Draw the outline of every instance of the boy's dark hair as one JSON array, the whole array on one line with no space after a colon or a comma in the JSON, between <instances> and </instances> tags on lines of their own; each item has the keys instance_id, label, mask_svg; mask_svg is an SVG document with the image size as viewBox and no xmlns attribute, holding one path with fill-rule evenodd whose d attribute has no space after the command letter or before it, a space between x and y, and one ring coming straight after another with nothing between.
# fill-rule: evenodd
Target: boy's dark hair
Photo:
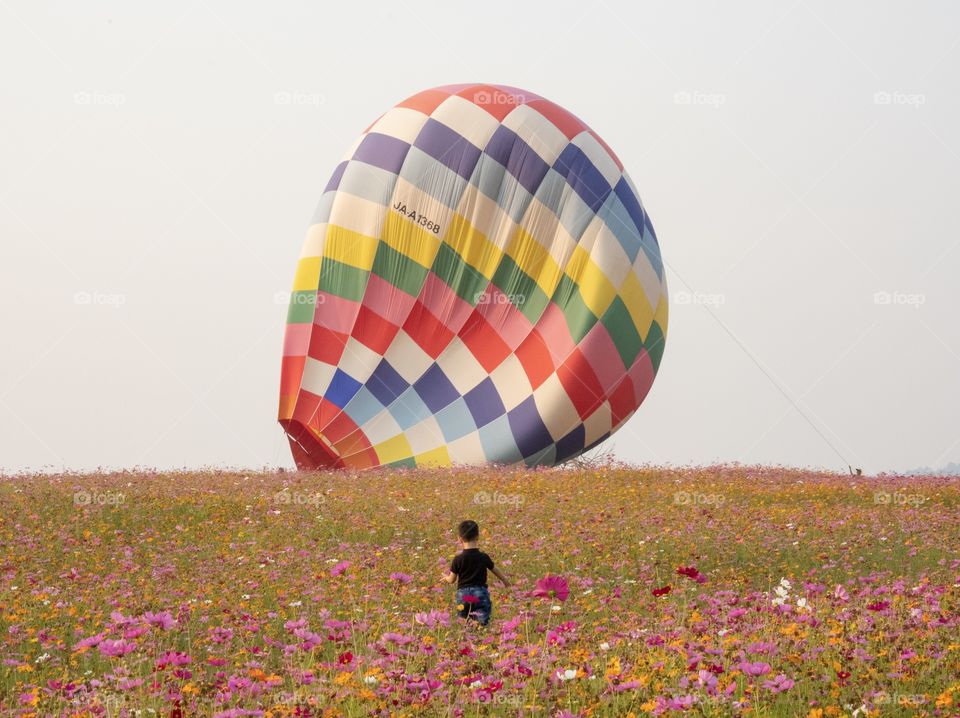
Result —
<instances>
[{"instance_id":1,"label":"boy's dark hair","mask_svg":"<svg viewBox=\"0 0 960 718\"><path fill-rule=\"evenodd\" d=\"M465 520L459 524L458 529L459 537L465 541L472 541L477 539L479 535L479 525L474 520Z\"/></svg>"}]
</instances>

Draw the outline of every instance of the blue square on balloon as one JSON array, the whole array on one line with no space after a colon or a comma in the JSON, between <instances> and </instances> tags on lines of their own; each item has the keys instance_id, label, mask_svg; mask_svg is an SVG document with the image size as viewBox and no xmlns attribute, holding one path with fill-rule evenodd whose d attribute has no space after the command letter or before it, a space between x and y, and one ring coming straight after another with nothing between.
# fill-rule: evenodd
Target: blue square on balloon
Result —
<instances>
[{"instance_id":1,"label":"blue square on balloon","mask_svg":"<svg viewBox=\"0 0 960 718\"><path fill-rule=\"evenodd\" d=\"M384 407L382 403L372 394L366 386L362 386L344 408L345 412L353 422L359 426L365 424L378 414L383 411Z\"/></svg>"},{"instance_id":2,"label":"blue square on balloon","mask_svg":"<svg viewBox=\"0 0 960 718\"><path fill-rule=\"evenodd\" d=\"M402 429L406 430L426 419L434 413L423 401L419 395L413 388L409 388L390 405L388 409L390 414Z\"/></svg>"},{"instance_id":3,"label":"blue square on balloon","mask_svg":"<svg viewBox=\"0 0 960 718\"><path fill-rule=\"evenodd\" d=\"M510 463L522 460L523 457L518 449L507 415L505 414L477 430L484 453L488 460L494 460L505 463Z\"/></svg>"},{"instance_id":4,"label":"blue square on balloon","mask_svg":"<svg viewBox=\"0 0 960 718\"><path fill-rule=\"evenodd\" d=\"M557 461L563 461L573 457L584 449L585 437L585 428L582 423L556 442L557 453L556 458Z\"/></svg>"},{"instance_id":5,"label":"blue square on balloon","mask_svg":"<svg viewBox=\"0 0 960 718\"><path fill-rule=\"evenodd\" d=\"M324 395L326 399L342 409L358 391L361 385L358 381L341 370L337 369L329 386Z\"/></svg>"},{"instance_id":6,"label":"blue square on balloon","mask_svg":"<svg viewBox=\"0 0 960 718\"><path fill-rule=\"evenodd\" d=\"M533 397L530 396L507 414L510 427L517 445L524 457L529 457L544 449L554 441L541 418Z\"/></svg>"},{"instance_id":7,"label":"blue square on balloon","mask_svg":"<svg viewBox=\"0 0 960 718\"><path fill-rule=\"evenodd\" d=\"M554 163L553 168L563 176L571 187L595 214L602 205L607 195L611 192L611 188L602 174L592 163L584 152L572 144L568 144Z\"/></svg>"},{"instance_id":8,"label":"blue square on balloon","mask_svg":"<svg viewBox=\"0 0 960 718\"><path fill-rule=\"evenodd\" d=\"M436 420L442 431L444 438L447 442L451 442L477 430L477 427L464 399L460 397L436 414Z\"/></svg>"},{"instance_id":9,"label":"blue square on balloon","mask_svg":"<svg viewBox=\"0 0 960 718\"><path fill-rule=\"evenodd\" d=\"M387 360L383 358L376 368L367 383L367 387L374 396L385 406L389 405L410 386L403 378L390 364Z\"/></svg>"},{"instance_id":10,"label":"blue square on balloon","mask_svg":"<svg viewBox=\"0 0 960 718\"><path fill-rule=\"evenodd\" d=\"M506 412L498 392L492 380L488 377L463 396L478 428L483 426Z\"/></svg>"},{"instance_id":11,"label":"blue square on balloon","mask_svg":"<svg viewBox=\"0 0 960 718\"><path fill-rule=\"evenodd\" d=\"M434 363L412 386L434 414L452 402L460 396L456 389L439 366Z\"/></svg>"}]
</instances>

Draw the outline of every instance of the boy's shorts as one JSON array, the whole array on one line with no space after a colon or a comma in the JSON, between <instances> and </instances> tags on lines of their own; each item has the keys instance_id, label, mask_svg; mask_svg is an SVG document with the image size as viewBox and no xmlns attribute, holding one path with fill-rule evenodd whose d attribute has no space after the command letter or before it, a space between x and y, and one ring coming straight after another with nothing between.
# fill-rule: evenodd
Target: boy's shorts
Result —
<instances>
[{"instance_id":1,"label":"boy's shorts","mask_svg":"<svg viewBox=\"0 0 960 718\"><path fill-rule=\"evenodd\" d=\"M457 589L456 596L458 607L458 615L463 618L469 618L476 621L485 626L489 623L492 612L492 605L488 588L484 586L469 586Z\"/></svg>"}]
</instances>

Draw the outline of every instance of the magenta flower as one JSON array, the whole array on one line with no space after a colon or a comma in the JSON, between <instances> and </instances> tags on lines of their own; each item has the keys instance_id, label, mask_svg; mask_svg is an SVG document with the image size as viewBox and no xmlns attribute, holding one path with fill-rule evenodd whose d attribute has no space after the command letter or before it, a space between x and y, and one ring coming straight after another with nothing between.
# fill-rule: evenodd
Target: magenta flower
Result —
<instances>
[{"instance_id":1,"label":"magenta flower","mask_svg":"<svg viewBox=\"0 0 960 718\"><path fill-rule=\"evenodd\" d=\"M779 693L787 691L795 685L794 681L783 674L779 674L772 679L768 680L763 683L763 687L775 693Z\"/></svg>"},{"instance_id":2,"label":"magenta flower","mask_svg":"<svg viewBox=\"0 0 960 718\"><path fill-rule=\"evenodd\" d=\"M568 598L569 594L569 588L566 580L559 576L548 575L537 581L536 586L532 593L533 597L554 598L562 602Z\"/></svg>"},{"instance_id":3,"label":"magenta flower","mask_svg":"<svg viewBox=\"0 0 960 718\"><path fill-rule=\"evenodd\" d=\"M677 568L676 573L679 575L685 576L701 584L705 583L707 580L705 576L694 566L681 566Z\"/></svg>"},{"instance_id":4,"label":"magenta flower","mask_svg":"<svg viewBox=\"0 0 960 718\"><path fill-rule=\"evenodd\" d=\"M163 630L169 630L174 627L176 622L168 611L166 611L159 613L145 612L142 617L149 625L160 628Z\"/></svg>"},{"instance_id":5,"label":"magenta flower","mask_svg":"<svg viewBox=\"0 0 960 718\"><path fill-rule=\"evenodd\" d=\"M284 627L288 632L292 632L298 629L305 628L307 627L307 621L303 618L299 618L301 619L287 621L284 623Z\"/></svg>"},{"instance_id":6,"label":"magenta flower","mask_svg":"<svg viewBox=\"0 0 960 718\"><path fill-rule=\"evenodd\" d=\"M399 572L395 572L390 574L389 578L402 584L407 584L411 582L413 578L411 575L405 573Z\"/></svg>"},{"instance_id":7,"label":"magenta flower","mask_svg":"<svg viewBox=\"0 0 960 718\"><path fill-rule=\"evenodd\" d=\"M770 672L771 667L768 663L762 662L755 662L745 661L738 665L740 669L746 676L757 677L765 675Z\"/></svg>"},{"instance_id":8,"label":"magenta flower","mask_svg":"<svg viewBox=\"0 0 960 718\"><path fill-rule=\"evenodd\" d=\"M95 647L103 641L106 635L105 631L83 639L74 645L74 650L80 650Z\"/></svg>"},{"instance_id":9,"label":"magenta flower","mask_svg":"<svg viewBox=\"0 0 960 718\"><path fill-rule=\"evenodd\" d=\"M351 561L341 561L336 564L332 567L330 572L332 576L338 576L344 573L348 569L351 564Z\"/></svg>"},{"instance_id":10,"label":"magenta flower","mask_svg":"<svg viewBox=\"0 0 960 718\"><path fill-rule=\"evenodd\" d=\"M445 612L434 609L429 612L421 612L415 613L414 618L415 622L428 628L432 629L438 626L445 627L449 625L449 615Z\"/></svg>"},{"instance_id":11,"label":"magenta flower","mask_svg":"<svg viewBox=\"0 0 960 718\"><path fill-rule=\"evenodd\" d=\"M192 659L190 655L181 652L173 651L169 651L162 654L156 661L155 666L161 670L168 666L179 667L191 663Z\"/></svg>"},{"instance_id":12,"label":"magenta flower","mask_svg":"<svg viewBox=\"0 0 960 718\"><path fill-rule=\"evenodd\" d=\"M108 639L101 641L98 645L99 650L102 655L113 657L120 657L132 652L136 649L136 644L129 642L124 639L113 640Z\"/></svg>"}]
</instances>

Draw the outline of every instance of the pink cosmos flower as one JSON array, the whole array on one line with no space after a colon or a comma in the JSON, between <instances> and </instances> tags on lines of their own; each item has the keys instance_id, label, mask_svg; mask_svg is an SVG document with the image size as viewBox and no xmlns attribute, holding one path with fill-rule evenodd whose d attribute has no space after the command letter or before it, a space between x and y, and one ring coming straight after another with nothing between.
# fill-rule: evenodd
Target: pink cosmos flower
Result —
<instances>
[{"instance_id":1,"label":"pink cosmos flower","mask_svg":"<svg viewBox=\"0 0 960 718\"><path fill-rule=\"evenodd\" d=\"M405 573L399 572L395 572L390 574L389 578L402 584L406 584L411 582L413 578L411 575Z\"/></svg>"},{"instance_id":2,"label":"pink cosmos flower","mask_svg":"<svg viewBox=\"0 0 960 718\"><path fill-rule=\"evenodd\" d=\"M738 666L743 673L749 676L754 677L762 676L770 672L771 667L768 663L762 662L756 662L744 661Z\"/></svg>"},{"instance_id":3,"label":"pink cosmos flower","mask_svg":"<svg viewBox=\"0 0 960 718\"><path fill-rule=\"evenodd\" d=\"M419 612L414 615L414 619L416 623L423 625L431 629L440 626L445 627L449 625L449 615L445 612L434 609L429 612Z\"/></svg>"},{"instance_id":4,"label":"pink cosmos flower","mask_svg":"<svg viewBox=\"0 0 960 718\"><path fill-rule=\"evenodd\" d=\"M74 645L74 650L80 650L95 647L103 641L106 635L105 631L83 639Z\"/></svg>"},{"instance_id":5,"label":"pink cosmos flower","mask_svg":"<svg viewBox=\"0 0 960 718\"><path fill-rule=\"evenodd\" d=\"M142 617L149 625L160 628L163 630L169 630L174 627L175 621L172 616L167 610L161 613L145 612Z\"/></svg>"},{"instance_id":6,"label":"pink cosmos flower","mask_svg":"<svg viewBox=\"0 0 960 718\"><path fill-rule=\"evenodd\" d=\"M297 629L306 628L308 622L303 618L299 618L301 619L285 621L284 628L289 632L295 631Z\"/></svg>"},{"instance_id":7,"label":"pink cosmos flower","mask_svg":"<svg viewBox=\"0 0 960 718\"><path fill-rule=\"evenodd\" d=\"M567 581L563 578L559 576L548 575L537 581L536 586L532 593L533 597L554 598L562 602L568 598L569 594L569 589Z\"/></svg>"},{"instance_id":8,"label":"pink cosmos flower","mask_svg":"<svg viewBox=\"0 0 960 718\"><path fill-rule=\"evenodd\" d=\"M113 657L120 657L132 652L136 649L136 644L127 641L123 639L113 640L108 639L101 641L98 645L99 650L102 655Z\"/></svg>"},{"instance_id":9,"label":"pink cosmos flower","mask_svg":"<svg viewBox=\"0 0 960 718\"><path fill-rule=\"evenodd\" d=\"M192 659L190 655L181 652L173 651L169 651L162 654L157 660L155 664L157 668L162 670L168 666L180 667L191 663Z\"/></svg>"},{"instance_id":10,"label":"pink cosmos flower","mask_svg":"<svg viewBox=\"0 0 960 718\"><path fill-rule=\"evenodd\" d=\"M330 572L332 576L338 576L344 573L348 569L351 564L351 561L341 561L333 566Z\"/></svg>"},{"instance_id":11,"label":"pink cosmos flower","mask_svg":"<svg viewBox=\"0 0 960 718\"><path fill-rule=\"evenodd\" d=\"M785 692L794 686L795 682L791 679L787 678L784 674L779 674L772 679L768 680L763 683L763 687L775 693Z\"/></svg>"}]
</instances>

